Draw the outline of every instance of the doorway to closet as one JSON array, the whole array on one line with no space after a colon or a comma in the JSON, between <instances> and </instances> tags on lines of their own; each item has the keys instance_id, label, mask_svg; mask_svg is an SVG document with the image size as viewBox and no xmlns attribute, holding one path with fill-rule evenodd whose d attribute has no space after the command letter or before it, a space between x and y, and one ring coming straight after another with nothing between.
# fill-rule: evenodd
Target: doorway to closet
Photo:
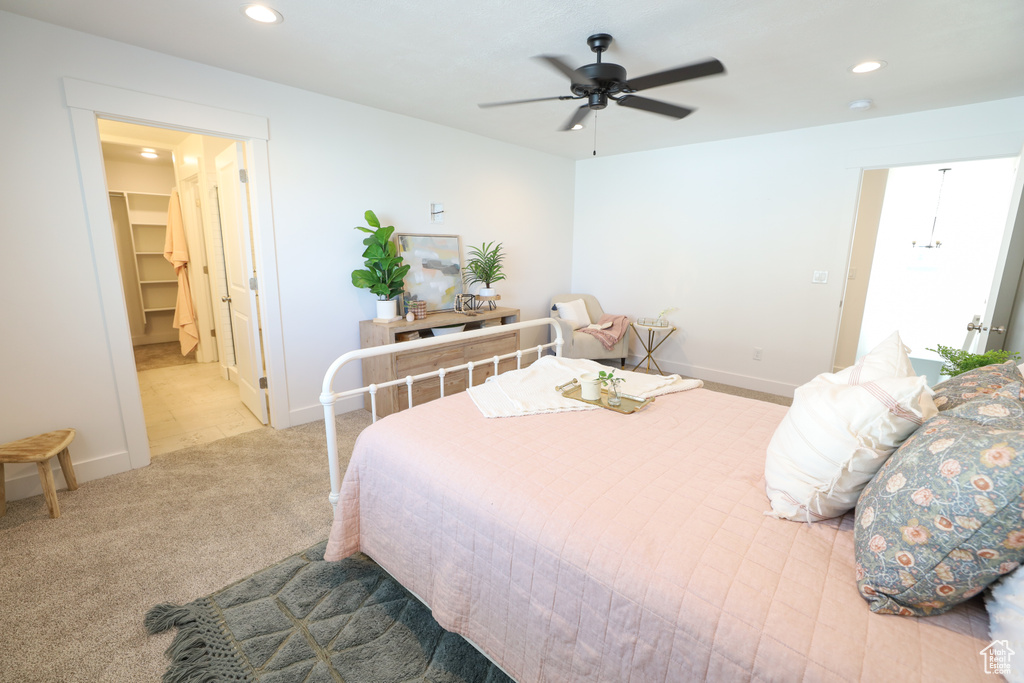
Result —
<instances>
[{"instance_id":1,"label":"doorway to closet","mask_svg":"<svg viewBox=\"0 0 1024 683\"><path fill-rule=\"evenodd\" d=\"M249 292L245 256L252 253L243 170L245 166L242 144L232 139L99 119L99 130L125 303L150 450L155 455L253 430L267 424L267 400L247 378L264 375L259 323L253 320L255 292ZM164 251L174 251L175 264L184 266L176 269Z\"/></svg>"}]
</instances>

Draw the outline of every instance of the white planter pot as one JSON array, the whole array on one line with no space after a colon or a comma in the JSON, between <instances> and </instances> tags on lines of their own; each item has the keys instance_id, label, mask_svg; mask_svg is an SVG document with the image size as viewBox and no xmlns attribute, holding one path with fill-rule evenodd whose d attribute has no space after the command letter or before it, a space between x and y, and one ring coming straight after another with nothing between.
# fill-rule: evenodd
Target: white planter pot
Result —
<instances>
[{"instance_id":1,"label":"white planter pot","mask_svg":"<svg viewBox=\"0 0 1024 683\"><path fill-rule=\"evenodd\" d=\"M389 300L379 300L376 302L377 318L384 319L391 319L397 317L397 301L393 299Z\"/></svg>"},{"instance_id":2,"label":"white planter pot","mask_svg":"<svg viewBox=\"0 0 1024 683\"><path fill-rule=\"evenodd\" d=\"M496 295L496 290L493 288L481 288L478 293L479 296L483 296L488 297Z\"/></svg>"}]
</instances>

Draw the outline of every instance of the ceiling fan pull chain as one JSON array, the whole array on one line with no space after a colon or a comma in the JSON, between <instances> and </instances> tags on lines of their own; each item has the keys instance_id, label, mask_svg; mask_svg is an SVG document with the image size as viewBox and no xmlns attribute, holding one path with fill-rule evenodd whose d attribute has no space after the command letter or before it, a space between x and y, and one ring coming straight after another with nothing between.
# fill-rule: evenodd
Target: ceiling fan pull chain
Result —
<instances>
[{"instance_id":1,"label":"ceiling fan pull chain","mask_svg":"<svg viewBox=\"0 0 1024 683\"><path fill-rule=\"evenodd\" d=\"M597 122L598 116L595 112L594 117L594 141L593 156L596 156L597 152L596 150L597 146Z\"/></svg>"}]
</instances>

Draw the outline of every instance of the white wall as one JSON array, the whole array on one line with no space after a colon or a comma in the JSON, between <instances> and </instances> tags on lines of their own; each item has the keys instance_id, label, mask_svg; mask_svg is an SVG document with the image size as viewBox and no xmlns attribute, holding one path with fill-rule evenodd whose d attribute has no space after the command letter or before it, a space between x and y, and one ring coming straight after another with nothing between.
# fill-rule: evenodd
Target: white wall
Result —
<instances>
[{"instance_id":1,"label":"white wall","mask_svg":"<svg viewBox=\"0 0 1024 683\"><path fill-rule=\"evenodd\" d=\"M570 279L565 256L571 249L575 163L401 116L205 66L0 12L0 88L5 102L0 111L0 184L4 191L0 212L0 286L5 290L3 351L1 355L0 442L71 425L79 431L71 452L80 481L127 468L126 442L116 392L67 110L62 98L61 77L70 77L266 117L270 127L269 157L288 385L270 389L287 392L293 423L322 417L318 399L323 372L335 357L359 344L357 321L373 316L374 296L350 285L349 272L360 265L361 234L353 230L368 208L406 232L437 232L427 221L429 201L446 203L445 232L462 234L465 243L502 240L508 252L508 281L502 284L503 302L523 308L524 317L540 317L552 292L567 289ZM33 469L7 467L8 497L17 498L39 490ZM358 371L345 375L337 386L354 386Z\"/></svg>"},{"instance_id":2,"label":"white wall","mask_svg":"<svg viewBox=\"0 0 1024 683\"><path fill-rule=\"evenodd\" d=\"M645 316L672 305L680 309L669 316L679 328L657 354L661 367L712 380L786 394L816 374L830 370L862 168L1019 154L1024 138L1024 97L996 102L582 161L577 166L572 288L597 295L606 311ZM814 270L829 270L828 284L811 284ZM763 348L763 361L753 361L753 347Z\"/></svg>"}]
</instances>

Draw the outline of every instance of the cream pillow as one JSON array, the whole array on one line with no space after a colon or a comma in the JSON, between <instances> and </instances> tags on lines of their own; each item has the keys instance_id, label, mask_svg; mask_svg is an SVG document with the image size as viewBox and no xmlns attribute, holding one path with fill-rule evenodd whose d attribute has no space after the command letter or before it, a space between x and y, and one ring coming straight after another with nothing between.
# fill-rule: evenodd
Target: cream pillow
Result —
<instances>
[{"instance_id":1,"label":"cream pillow","mask_svg":"<svg viewBox=\"0 0 1024 683\"><path fill-rule=\"evenodd\" d=\"M909 349L903 344L898 331L894 331L888 338L858 360L856 364L832 375L827 375L830 381L847 384L860 384L884 377L906 377L916 375L908 355Z\"/></svg>"},{"instance_id":2,"label":"cream pillow","mask_svg":"<svg viewBox=\"0 0 1024 683\"><path fill-rule=\"evenodd\" d=\"M820 375L796 390L792 406L773 436L767 451L765 469L766 489L774 516L797 521L813 521L839 516L853 508L863 488L898 446L925 421L938 413L925 377L909 376L876 376L885 371L905 372L910 364L898 333L884 342L853 367L841 373Z\"/></svg>"},{"instance_id":3,"label":"cream pillow","mask_svg":"<svg viewBox=\"0 0 1024 683\"><path fill-rule=\"evenodd\" d=\"M569 302L560 302L555 304L560 317L571 325L573 330L589 325L592 323L586 308L585 302L581 299L577 299Z\"/></svg>"}]
</instances>

